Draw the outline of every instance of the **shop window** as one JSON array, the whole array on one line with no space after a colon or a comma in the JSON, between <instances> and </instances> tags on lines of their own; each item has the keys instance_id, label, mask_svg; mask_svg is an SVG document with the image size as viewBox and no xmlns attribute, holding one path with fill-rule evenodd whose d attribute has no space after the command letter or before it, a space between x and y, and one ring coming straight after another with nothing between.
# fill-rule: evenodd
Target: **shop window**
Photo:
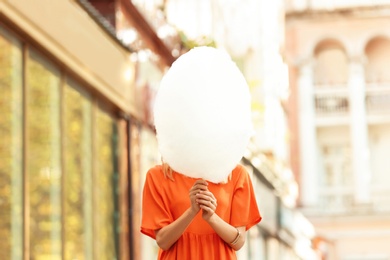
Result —
<instances>
[{"instance_id":1,"label":"shop window","mask_svg":"<svg viewBox=\"0 0 390 260\"><path fill-rule=\"evenodd\" d=\"M35 51L30 51L28 56L26 76L27 92L26 91L27 105L26 113L27 123L26 166L28 189L29 209L30 259L61 259L61 185L60 124L60 74L58 69Z\"/></svg>"},{"instance_id":2,"label":"shop window","mask_svg":"<svg viewBox=\"0 0 390 260\"><path fill-rule=\"evenodd\" d=\"M94 237L99 238L94 240L95 256L95 260L117 259L118 241L117 241L119 229L118 231L119 216L117 212L118 208L118 182L118 176L116 155L117 149L117 129L116 121L110 113L99 107L98 106L95 116L95 135L96 141L95 152L96 172L94 178L94 211L98 214L94 214L95 222L95 232Z\"/></svg>"},{"instance_id":3,"label":"shop window","mask_svg":"<svg viewBox=\"0 0 390 260\"><path fill-rule=\"evenodd\" d=\"M23 168L22 157L23 153L22 108L22 44L6 31L0 27L0 238L2 238L0 244L0 259L21 259L23 232L22 218L23 214L22 197L22 174Z\"/></svg>"},{"instance_id":4,"label":"shop window","mask_svg":"<svg viewBox=\"0 0 390 260\"><path fill-rule=\"evenodd\" d=\"M0 26L0 212L0 259L20 259L24 258L44 260L69 259L118 259L120 226L118 178L118 140L117 118L114 114L103 108L107 104L101 103L75 81L69 79L61 69L26 43L17 38Z\"/></svg>"},{"instance_id":5,"label":"shop window","mask_svg":"<svg viewBox=\"0 0 390 260\"><path fill-rule=\"evenodd\" d=\"M64 194L64 234L64 260L83 259L93 259L92 244L93 231L92 196L92 107L91 96L72 80L68 80L64 89L64 113L63 117L64 135Z\"/></svg>"}]
</instances>

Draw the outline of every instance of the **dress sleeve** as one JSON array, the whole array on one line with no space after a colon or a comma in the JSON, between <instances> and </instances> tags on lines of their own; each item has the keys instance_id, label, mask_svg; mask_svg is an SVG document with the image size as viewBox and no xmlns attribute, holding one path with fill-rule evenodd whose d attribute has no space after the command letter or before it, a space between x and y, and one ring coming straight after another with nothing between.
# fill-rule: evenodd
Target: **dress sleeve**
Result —
<instances>
[{"instance_id":1,"label":"dress sleeve","mask_svg":"<svg viewBox=\"0 0 390 260\"><path fill-rule=\"evenodd\" d=\"M168 202L165 200L161 191L161 181L163 181L158 179L158 174L154 174L153 170L149 170L147 174L145 182L143 191L142 206L142 211L141 232L146 235L150 236L151 238L155 239L155 231L171 223L172 221L172 216L170 212Z\"/></svg>"},{"instance_id":2,"label":"dress sleeve","mask_svg":"<svg viewBox=\"0 0 390 260\"><path fill-rule=\"evenodd\" d=\"M241 170L236 184L234 190L232 201L231 225L238 227L239 226L245 226L247 230L256 224L260 222L262 218L258 208L254 191L250 177L246 170L243 166L240 166Z\"/></svg>"}]
</instances>

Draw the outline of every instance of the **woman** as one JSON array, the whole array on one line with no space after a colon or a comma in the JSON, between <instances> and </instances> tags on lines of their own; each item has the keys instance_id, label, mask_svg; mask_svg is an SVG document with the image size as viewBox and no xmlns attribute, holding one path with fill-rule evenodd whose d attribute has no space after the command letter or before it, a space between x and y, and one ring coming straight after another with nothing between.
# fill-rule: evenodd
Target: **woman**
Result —
<instances>
[{"instance_id":1,"label":"woman","mask_svg":"<svg viewBox=\"0 0 390 260\"><path fill-rule=\"evenodd\" d=\"M226 182L217 184L200 179L191 178L172 170L167 164L154 166L148 171L144 187L141 232L155 239L159 247L158 259L177 259L181 260L190 259L222 260L226 259L236 259L235 251L240 249L245 244L246 231L261 220L250 178L244 167L240 164L233 170Z\"/></svg>"}]
</instances>

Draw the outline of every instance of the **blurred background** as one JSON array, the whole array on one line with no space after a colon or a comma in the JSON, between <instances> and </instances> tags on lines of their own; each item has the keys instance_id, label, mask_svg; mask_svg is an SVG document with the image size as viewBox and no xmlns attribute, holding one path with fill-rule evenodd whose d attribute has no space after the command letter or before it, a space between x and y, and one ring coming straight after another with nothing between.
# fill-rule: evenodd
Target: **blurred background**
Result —
<instances>
[{"instance_id":1,"label":"blurred background","mask_svg":"<svg viewBox=\"0 0 390 260\"><path fill-rule=\"evenodd\" d=\"M228 51L246 78L252 95L253 120L256 132L242 161L251 174L263 220L247 233L247 243L238 253L239 259L273 259L390 260L390 1L382 0L126 0L0 0L0 260L115 259L156 260L157 244L139 232L143 183L147 169L160 161L151 112L155 95L162 77L171 64L182 54L197 46L213 46Z\"/></svg>"}]
</instances>

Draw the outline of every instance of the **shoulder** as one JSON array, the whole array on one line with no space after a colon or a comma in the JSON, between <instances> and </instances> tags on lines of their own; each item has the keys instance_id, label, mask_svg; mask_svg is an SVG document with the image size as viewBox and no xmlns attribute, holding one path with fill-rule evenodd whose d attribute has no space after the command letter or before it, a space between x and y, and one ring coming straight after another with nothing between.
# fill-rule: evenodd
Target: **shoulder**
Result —
<instances>
[{"instance_id":1,"label":"shoulder","mask_svg":"<svg viewBox=\"0 0 390 260\"><path fill-rule=\"evenodd\" d=\"M239 185L240 186L249 181L250 181L250 177L248 172L244 165L238 164L234 169L232 172L232 180L235 184L235 186Z\"/></svg>"},{"instance_id":2,"label":"shoulder","mask_svg":"<svg viewBox=\"0 0 390 260\"><path fill-rule=\"evenodd\" d=\"M155 175L161 173L162 173L162 165L156 165L152 167L148 170L148 174L151 174Z\"/></svg>"},{"instance_id":3,"label":"shoulder","mask_svg":"<svg viewBox=\"0 0 390 260\"><path fill-rule=\"evenodd\" d=\"M241 164L237 164L237 166L233 169L232 174L233 179L237 179L244 178L248 175L248 173L245 167Z\"/></svg>"},{"instance_id":4,"label":"shoulder","mask_svg":"<svg viewBox=\"0 0 390 260\"><path fill-rule=\"evenodd\" d=\"M164 174L162 169L162 165L156 165L152 167L148 170L146 177L146 181L150 181L157 182L164 178Z\"/></svg>"}]
</instances>

